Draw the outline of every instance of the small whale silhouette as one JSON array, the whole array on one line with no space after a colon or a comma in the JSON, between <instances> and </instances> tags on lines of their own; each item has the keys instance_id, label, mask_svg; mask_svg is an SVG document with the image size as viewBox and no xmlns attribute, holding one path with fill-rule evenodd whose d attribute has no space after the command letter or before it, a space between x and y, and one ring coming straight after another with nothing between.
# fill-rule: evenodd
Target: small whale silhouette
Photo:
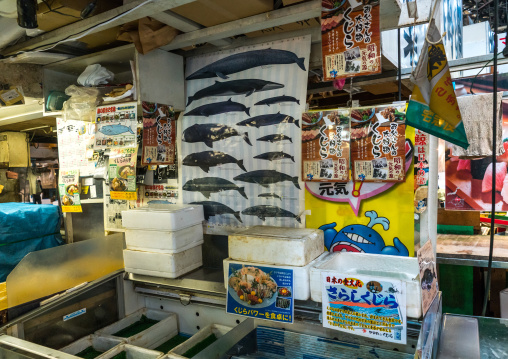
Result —
<instances>
[{"instance_id":1,"label":"small whale silhouette","mask_svg":"<svg viewBox=\"0 0 508 359\"><path fill-rule=\"evenodd\" d=\"M134 134L134 133L130 127L123 125L115 124L117 125L110 125L104 126L97 132L100 132L106 135L110 136L117 135L128 132L132 134Z\"/></svg>"}]
</instances>

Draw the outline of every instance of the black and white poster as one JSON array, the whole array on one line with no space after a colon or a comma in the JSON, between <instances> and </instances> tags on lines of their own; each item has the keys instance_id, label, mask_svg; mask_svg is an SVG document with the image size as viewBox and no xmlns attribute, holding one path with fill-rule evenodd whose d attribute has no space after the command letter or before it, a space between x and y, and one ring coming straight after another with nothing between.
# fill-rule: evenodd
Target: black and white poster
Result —
<instances>
[{"instance_id":1,"label":"black and white poster","mask_svg":"<svg viewBox=\"0 0 508 359\"><path fill-rule=\"evenodd\" d=\"M207 222L206 231L211 234L228 234L240 227L263 225L290 227L304 226L304 187L300 177L301 169L301 115L305 109L308 69L310 50L310 35L194 57L187 59L186 80L187 108L180 117L182 131L179 135L181 172L179 171L183 202L202 204Z\"/></svg>"}]
</instances>

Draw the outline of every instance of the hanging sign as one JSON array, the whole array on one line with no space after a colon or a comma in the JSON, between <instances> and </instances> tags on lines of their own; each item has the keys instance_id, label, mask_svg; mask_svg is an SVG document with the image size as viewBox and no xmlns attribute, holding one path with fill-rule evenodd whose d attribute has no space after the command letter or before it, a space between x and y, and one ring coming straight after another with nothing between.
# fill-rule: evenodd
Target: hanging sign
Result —
<instances>
[{"instance_id":1,"label":"hanging sign","mask_svg":"<svg viewBox=\"0 0 508 359\"><path fill-rule=\"evenodd\" d=\"M94 149L117 148L131 146L136 144L137 132L137 102L130 102L121 104L97 107L95 120L96 124L96 132L94 145Z\"/></svg>"},{"instance_id":2,"label":"hanging sign","mask_svg":"<svg viewBox=\"0 0 508 359\"><path fill-rule=\"evenodd\" d=\"M228 269L227 296L227 313L236 314L244 316L286 323L293 323L294 317L294 284L293 269L281 268L267 266L251 266L247 267L242 264L234 263L229 263Z\"/></svg>"},{"instance_id":3,"label":"hanging sign","mask_svg":"<svg viewBox=\"0 0 508 359\"><path fill-rule=\"evenodd\" d=\"M439 290L439 287L437 279L436 264L436 260L431 241L429 239L417 252L417 256L419 265L422 300L422 308L424 317L427 312Z\"/></svg>"},{"instance_id":4,"label":"hanging sign","mask_svg":"<svg viewBox=\"0 0 508 359\"><path fill-rule=\"evenodd\" d=\"M371 108L355 108L351 110L351 160L353 164L353 181L368 182L405 182L405 170L404 166L405 158L405 104Z\"/></svg>"},{"instance_id":5,"label":"hanging sign","mask_svg":"<svg viewBox=\"0 0 508 359\"><path fill-rule=\"evenodd\" d=\"M176 122L174 118L174 111L172 107L155 103L143 102L143 141L142 166L150 165L167 165L175 163L176 133Z\"/></svg>"},{"instance_id":6,"label":"hanging sign","mask_svg":"<svg viewBox=\"0 0 508 359\"><path fill-rule=\"evenodd\" d=\"M302 119L302 177L303 181L328 182L347 182L349 179L349 159L350 155L349 140L349 110L343 109L332 111L308 112L303 114Z\"/></svg>"},{"instance_id":7,"label":"hanging sign","mask_svg":"<svg viewBox=\"0 0 508 359\"><path fill-rule=\"evenodd\" d=\"M127 148L113 149L110 154L109 161L109 183L111 199L118 200L136 200L137 196L136 191L136 167L137 147L129 147Z\"/></svg>"},{"instance_id":8,"label":"hanging sign","mask_svg":"<svg viewBox=\"0 0 508 359\"><path fill-rule=\"evenodd\" d=\"M427 207L428 188L429 170L429 135L421 130L416 129L415 138L415 157L414 167L415 177L415 196L414 201L415 213L423 213Z\"/></svg>"},{"instance_id":9,"label":"hanging sign","mask_svg":"<svg viewBox=\"0 0 508 359\"><path fill-rule=\"evenodd\" d=\"M407 329L406 314L406 298L405 283L399 280L390 280L368 276L354 276L331 272L322 272L323 299L322 312L324 327L375 339L401 344L406 344L406 333Z\"/></svg>"},{"instance_id":10,"label":"hanging sign","mask_svg":"<svg viewBox=\"0 0 508 359\"><path fill-rule=\"evenodd\" d=\"M80 200L79 177L79 170L60 170L59 181L59 188L60 200L62 207L62 212L66 213L69 212L82 212L82 209Z\"/></svg>"},{"instance_id":11,"label":"hanging sign","mask_svg":"<svg viewBox=\"0 0 508 359\"><path fill-rule=\"evenodd\" d=\"M336 78L350 77L360 75L367 75L381 72L380 59L381 44L379 11L379 1L368 0L361 2L354 0L346 1L322 0L321 26L322 40L323 74L323 81L330 81Z\"/></svg>"}]
</instances>

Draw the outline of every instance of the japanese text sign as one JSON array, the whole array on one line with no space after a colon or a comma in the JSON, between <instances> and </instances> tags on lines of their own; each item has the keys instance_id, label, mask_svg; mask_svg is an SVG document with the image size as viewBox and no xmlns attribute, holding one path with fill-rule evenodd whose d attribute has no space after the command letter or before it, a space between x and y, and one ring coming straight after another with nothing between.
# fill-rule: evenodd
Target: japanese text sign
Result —
<instances>
[{"instance_id":1,"label":"japanese text sign","mask_svg":"<svg viewBox=\"0 0 508 359\"><path fill-rule=\"evenodd\" d=\"M136 200L137 196L136 189L136 169L137 147L125 147L127 148L112 149L110 154L109 163L109 182L111 199L120 200Z\"/></svg>"},{"instance_id":2,"label":"japanese text sign","mask_svg":"<svg viewBox=\"0 0 508 359\"><path fill-rule=\"evenodd\" d=\"M176 122L174 118L174 111L170 106L147 102L143 102L143 141L142 164L144 166L151 164L165 165L174 164L175 160L176 136Z\"/></svg>"},{"instance_id":3,"label":"japanese text sign","mask_svg":"<svg viewBox=\"0 0 508 359\"><path fill-rule=\"evenodd\" d=\"M380 33L379 0L368 0L361 2L354 0L346 1L322 0L321 24L323 68L323 81L330 81L336 78L350 77L360 75L367 75L381 72L380 60L381 40Z\"/></svg>"},{"instance_id":4,"label":"japanese text sign","mask_svg":"<svg viewBox=\"0 0 508 359\"><path fill-rule=\"evenodd\" d=\"M136 145L137 135L137 102L130 102L122 104L103 106L97 107L95 120L96 124L96 130L94 146L95 150L131 146Z\"/></svg>"},{"instance_id":5,"label":"japanese text sign","mask_svg":"<svg viewBox=\"0 0 508 359\"><path fill-rule=\"evenodd\" d=\"M60 202L62 206L62 212L82 212L82 209L80 200L79 177L79 170L61 170L59 174L59 188Z\"/></svg>"},{"instance_id":6,"label":"japanese text sign","mask_svg":"<svg viewBox=\"0 0 508 359\"><path fill-rule=\"evenodd\" d=\"M241 264L234 263L230 263L228 269L227 288L228 292L227 297L227 312L254 318L286 323L293 323L294 317L294 291L293 270L289 269L266 266L245 266Z\"/></svg>"},{"instance_id":7,"label":"japanese text sign","mask_svg":"<svg viewBox=\"0 0 508 359\"><path fill-rule=\"evenodd\" d=\"M406 298L405 283L398 280L391 280L366 276L360 276L330 272L322 272L322 302L323 326L329 328L375 339L402 344L406 344Z\"/></svg>"}]
</instances>

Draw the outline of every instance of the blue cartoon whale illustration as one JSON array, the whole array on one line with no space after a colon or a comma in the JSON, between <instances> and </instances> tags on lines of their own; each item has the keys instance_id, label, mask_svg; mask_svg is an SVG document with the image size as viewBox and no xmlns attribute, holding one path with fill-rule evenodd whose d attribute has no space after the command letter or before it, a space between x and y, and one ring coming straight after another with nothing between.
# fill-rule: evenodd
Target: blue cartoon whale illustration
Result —
<instances>
[{"instance_id":1,"label":"blue cartoon whale illustration","mask_svg":"<svg viewBox=\"0 0 508 359\"><path fill-rule=\"evenodd\" d=\"M127 126L123 125L116 124L114 125L110 125L104 126L99 130L98 131L108 136L118 135L124 133L129 132L132 134L134 134L131 128Z\"/></svg>"},{"instance_id":2,"label":"blue cartoon whale illustration","mask_svg":"<svg viewBox=\"0 0 508 359\"><path fill-rule=\"evenodd\" d=\"M318 228L324 231L324 237L325 247L331 252L355 252L404 256L408 256L409 252L405 245L396 237L393 240L395 246L386 246L382 236L376 231L372 227L377 224L381 224L386 232L389 228L390 223L387 218L379 217L376 211L369 211L364 214L371 219L367 226L359 224L355 224L347 225L338 232L335 230L336 222L324 225Z\"/></svg>"}]
</instances>

